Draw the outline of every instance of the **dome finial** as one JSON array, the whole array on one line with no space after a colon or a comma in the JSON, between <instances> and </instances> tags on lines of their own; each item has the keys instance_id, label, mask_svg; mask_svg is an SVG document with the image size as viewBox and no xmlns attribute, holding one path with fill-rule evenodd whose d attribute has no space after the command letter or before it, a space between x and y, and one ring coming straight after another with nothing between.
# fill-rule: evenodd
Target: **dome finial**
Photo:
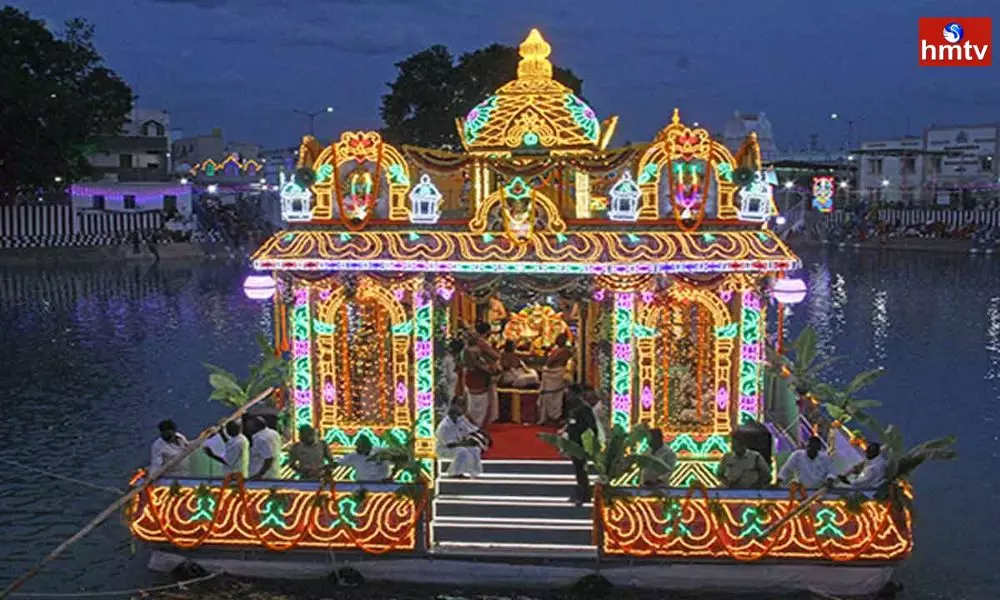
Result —
<instances>
[{"instance_id":1,"label":"dome finial","mask_svg":"<svg viewBox=\"0 0 1000 600\"><path fill-rule=\"evenodd\" d=\"M679 108L674 107L672 118L672 123L675 124L680 124Z\"/></svg>"},{"instance_id":2,"label":"dome finial","mask_svg":"<svg viewBox=\"0 0 1000 600\"><path fill-rule=\"evenodd\" d=\"M518 79L551 79L553 70L552 64L547 59L551 52L551 47L544 39L538 29L532 29L519 48L521 59L518 66Z\"/></svg>"}]
</instances>

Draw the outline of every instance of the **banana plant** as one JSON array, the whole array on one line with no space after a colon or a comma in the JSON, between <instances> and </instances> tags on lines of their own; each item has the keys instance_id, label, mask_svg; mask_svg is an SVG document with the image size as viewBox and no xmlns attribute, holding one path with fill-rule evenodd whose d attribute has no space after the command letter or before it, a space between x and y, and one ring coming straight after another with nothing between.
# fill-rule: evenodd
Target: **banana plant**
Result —
<instances>
[{"instance_id":1,"label":"banana plant","mask_svg":"<svg viewBox=\"0 0 1000 600\"><path fill-rule=\"evenodd\" d=\"M392 431L387 431L380 438L380 446L374 449L371 458L378 463L388 465L392 479L404 483L399 489L400 494L416 499L423 493L431 493L430 480L415 449L415 436L412 431L403 439Z\"/></svg>"},{"instance_id":2,"label":"banana plant","mask_svg":"<svg viewBox=\"0 0 1000 600\"><path fill-rule=\"evenodd\" d=\"M948 436L929 440L905 449L903 436L896 426L891 424L883 430L879 430L883 451L887 453L889 462L885 484L877 490L874 497L878 500L888 500L894 512L898 523L904 523L902 518L904 511L913 516L914 510L911 496L905 492L903 482L907 481L919 466L932 461L950 461L958 458L958 453L954 446L957 440L955 436Z\"/></svg>"},{"instance_id":3,"label":"banana plant","mask_svg":"<svg viewBox=\"0 0 1000 600\"><path fill-rule=\"evenodd\" d=\"M603 447L595 434L589 430L584 432L581 438L582 444L550 433L539 433L538 437L556 448L563 454L572 458L585 461L594 466L600 487L609 498L613 498L614 483L631 474L636 468L648 471L654 478L669 471L669 466L658 458L637 452L640 442L649 438L649 428L643 424L636 424L628 434L620 425L613 427Z\"/></svg>"},{"instance_id":4,"label":"banana plant","mask_svg":"<svg viewBox=\"0 0 1000 600\"><path fill-rule=\"evenodd\" d=\"M788 344L792 354L778 354L773 348L768 347L768 366L779 375L788 379L798 396L803 400L816 388L820 381L820 374L831 365L839 361L842 357L834 357L823 360L818 360L818 339L815 330L811 327L806 327L792 343Z\"/></svg>"},{"instance_id":5,"label":"banana plant","mask_svg":"<svg viewBox=\"0 0 1000 600\"><path fill-rule=\"evenodd\" d=\"M881 368L858 373L845 388L840 388L824 383L818 383L815 387L815 394L822 402L823 408L833 421L835 426L841 424L850 427L861 426L871 433L878 434L882 432L881 427L868 410L882 406L880 401L869 399L862 399L857 397L858 393L869 386L885 373Z\"/></svg>"},{"instance_id":6,"label":"banana plant","mask_svg":"<svg viewBox=\"0 0 1000 600\"><path fill-rule=\"evenodd\" d=\"M258 395L271 387L281 387L291 376L291 362L277 354L265 336L259 335L257 341L262 353L261 359L250 367L248 377L243 381L231 372L206 362L205 366L209 373L209 382L213 389L210 398L233 407L241 407Z\"/></svg>"}]
</instances>

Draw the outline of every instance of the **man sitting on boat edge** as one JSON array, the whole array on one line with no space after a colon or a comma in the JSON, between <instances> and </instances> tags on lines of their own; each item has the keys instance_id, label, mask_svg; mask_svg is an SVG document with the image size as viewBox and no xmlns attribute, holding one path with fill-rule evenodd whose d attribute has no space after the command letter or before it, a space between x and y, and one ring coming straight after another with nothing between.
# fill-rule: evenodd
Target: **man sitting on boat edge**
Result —
<instances>
[{"instance_id":1,"label":"man sitting on boat edge","mask_svg":"<svg viewBox=\"0 0 1000 600\"><path fill-rule=\"evenodd\" d=\"M808 489L818 489L825 486L830 487L834 481L835 477L832 463L828 455L822 452L822 442L818 436L811 436L808 441L806 448L793 451L779 471L778 476L778 485L788 485L794 481Z\"/></svg>"}]
</instances>

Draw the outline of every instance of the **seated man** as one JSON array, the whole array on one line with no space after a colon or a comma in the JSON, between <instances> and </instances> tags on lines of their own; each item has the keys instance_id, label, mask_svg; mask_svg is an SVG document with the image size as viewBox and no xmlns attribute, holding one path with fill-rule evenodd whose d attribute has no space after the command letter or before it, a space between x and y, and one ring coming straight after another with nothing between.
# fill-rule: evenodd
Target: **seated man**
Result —
<instances>
[{"instance_id":1,"label":"seated man","mask_svg":"<svg viewBox=\"0 0 1000 600\"><path fill-rule=\"evenodd\" d=\"M343 456L337 463L339 465L352 467L355 474L355 481L362 482L382 482L390 478L389 465L374 460L372 455L373 445L370 439L362 436L358 438L355 447L355 452Z\"/></svg>"},{"instance_id":2,"label":"seated man","mask_svg":"<svg viewBox=\"0 0 1000 600\"><path fill-rule=\"evenodd\" d=\"M760 453L748 448L744 440L733 435L732 440L732 451L725 454L720 462L718 474L724 487L740 489L760 489L767 486L770 478L770 469Z\"/></svg>"},{"instance_id":3,"label":"seated man","mask_svg":"<svg viewBox=\"0 0 1000 600\"><path fill-rule=\"evenodd\" d=\"M314 429L308 425L304 425L299 428L299 441L292 446L289 454L291 468L301 479L316 480L321 478L326 470L326 465L334 462L328 447L324 442L318 440Z\"/></svg>"},{"instance_id":4,"label":"seated man","mask_svg":"<svg viewBox=\"0 0 1000 600\"><path fill-rule=\"evenodd\" d=\"M869 490L878 488L885 483L888 472L888 461L886 457L881 451L880 444L873 442L866 447L866 459L851 469L848 473L839 477L840 481L858 490ZM853 474L853 480L848 477Z\"/></svg>"},{"instance_id":5,"label":"seated man","mask_svg":"<svg viewBox=\"0 0 1000 600\"><path fill-rule=\"evenodd\" d=\"M482 473L481 457L483 445L479 430L465 415L465 408L461 400L457 399L450 406L446 417L442 419L436 431L437 449L438 455L443 458L451 458L451 464L448 472L448 476L469 478L478 476Z\"/></svg>"},{"instance_id":6,"label":"seated man","mask_svg":"<svg viewBox=\"0 0 1000 600\"><path fill-rule=\"evenodd\" d=\"M649 454L666 464L667 470L661 473L657 474L646 469L642 469L642 481L643 485L652 486L658 485L669 486L670 479L676 466L677 458L670 446L664 443L662 430L658 429L654 429L650 431L649 444Z\"/></svg>"},{"instance_id":7,"label":"seated man","mask_svg":"<svg viewBox=\"0 0 1000 600\"><path fill-rule=\"evenodd\" d=\"M816 489L833 484L834 476L832 462L827 454L821 452L822 443L819 437L813 436L808 440L806 449L799 449L792 452L778 473L778 485L788 485L794 480L807 489Z\"/></svg>"}]
</instances>

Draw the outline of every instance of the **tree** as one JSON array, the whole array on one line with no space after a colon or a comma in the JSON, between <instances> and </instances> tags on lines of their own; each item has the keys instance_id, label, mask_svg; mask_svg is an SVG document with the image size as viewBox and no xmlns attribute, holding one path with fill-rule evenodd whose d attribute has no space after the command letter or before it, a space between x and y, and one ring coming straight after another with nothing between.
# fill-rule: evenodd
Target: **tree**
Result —
<instances>
[{"instance_id":1,"label":"tree","mask_svg":"<svg viewBox=\"0 0 1000 600\"><path fill-rule=\"evenodd\" d=\"M206 363L205 367L209 372L209 382L213 390L210 398L232 407L241 407L271 387L278 388L291 379L292 373L292 363L278 354L263 335L257 335L257 342L261 352L261 357L258 362L250 365L248 377L244 380L239 379L236 375L219 367Z\"/></svg>"},{"instance_id":2,"label":"tree","mask_svg":"<svg viewBox=\"0 0 1000 600\"><path fill-rule=\"evenodd\" d=\"M60 38L53 34L41 20L34 19L26 12L10 7L0 8L0 107L0 197L48 189L63 181L77 180L89 172L88 155L99 149L101 137L114 134L120 130L132 105L133 97L131 89L117 74L103 66L103 60L93 45L93 27L81 19L68 20Z\"/></svg>"},{"instance_id":3,"label":"tree","mask_svg":"<svg viewBox=\"0 0 1000 600\"><path fill-rule=\"evenodd\" d=\"M434 148L461 148L454 122L455 118L464 116L476 105L506 83L516 78L519 59L518 48L494 44L463 55L456 61L445 46L436 45L419 52L396 64L398 71L397 79L389 84L390 92L382 97L381 116L385 125L383 135L391 143L416 145ZM553 78L571 89L576 95L581 95L582 81L570 69L554 67Z\"/></svg>"}]
</instances>

